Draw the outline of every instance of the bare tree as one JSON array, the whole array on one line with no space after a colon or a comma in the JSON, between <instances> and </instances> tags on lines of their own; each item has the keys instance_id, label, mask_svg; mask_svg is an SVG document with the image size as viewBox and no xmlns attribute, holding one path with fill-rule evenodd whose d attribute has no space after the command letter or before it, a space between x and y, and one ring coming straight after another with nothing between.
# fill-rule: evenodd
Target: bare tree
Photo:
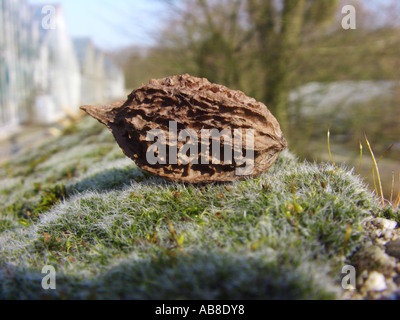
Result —
<instances>
[{"instance_id":1,"label":"bare tree","mask_svg":"<svg viewBox=\"0 0 400 320\"><path fill-rule=\"evenodd\" d=\"M315 33L315 29L324 24L329 18L334 16L337 0L322 1L316 0L186 0L182 6L171 0L174 12L178 12L178 16L168 29L169 36L162 36L170 40L174 38L173 46L180 42L179 48L185 48L180 57L181 63L187 63L185 70L189 70L195 75L207 77L212 81L222 83L237 89L249 88L250 94L254 92L256 87L261 87L262 94L257 96L264 101L277 117L282 125L284 131L288 131L288 119L287 102L297 51L307 34ZM182 59L182 55L186 55L188 59ZM251 70L257 70L257 74Z\"/></svg>"},{"instance_id":2,"label":"bare tree","mask_svg":"<svg viewBox=\"0 0 400 320\"><path fill-rule=\"evenodd\" d=\"M297 52L302 42L308 34L312 34L328 20L333 17L336 10L337 4L336 0L325 1L311 0L284 0L280 1L268 0L247 0L247 8L254 31L257 38L259 56L262 62L264 72L263 99L279 120L284 131L289 131L287 106L290 87L291 79L295 74L293 71L293 67L296 61Z\"/></svg>"}]
</instances>

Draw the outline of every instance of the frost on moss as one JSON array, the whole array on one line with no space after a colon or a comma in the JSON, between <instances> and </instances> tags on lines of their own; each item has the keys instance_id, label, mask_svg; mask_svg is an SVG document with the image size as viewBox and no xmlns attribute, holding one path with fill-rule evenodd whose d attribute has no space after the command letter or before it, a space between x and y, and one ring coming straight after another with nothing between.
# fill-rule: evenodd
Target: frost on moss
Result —
<instances>
[{"instance_id":1,"label":"frost on moss","mask_svg":"<svg viewBox=\"0 0 400 320\"><path fill-rule=\"evenodd\" d=\"M0 192L2 199L0 222L0 298L40 299L44 298L109 299L309 299L335 298L340 290L340 272L345 259L361 244L363 233L361 226L364 220L380 211L375 196L368 191L359 178L344 168L338 170L327 164L312 164L298 161L291 153L285 151L270 171L259 177L233 183L198 186L171 183L148 176L122 155L108 133L98 129L91 121L86 120L78 127L52 142L52 148L43 147L45 156L32 172L23 172L28 159L20 158L14 167L0 169ZM47 192L56 185L65 186L66 193L48 209L42 209L37 217L27 216L25 210L38 207ZM53 265L57 271L57 290L44 292L41 288L41 271L44 265ZM345 243L346 233L351 226L352 233L349 241ZM75 168L71 175L61 173L71 166ZM40 151L36 149L37 157L42 157Z\"/></svg>"}]
</instances>

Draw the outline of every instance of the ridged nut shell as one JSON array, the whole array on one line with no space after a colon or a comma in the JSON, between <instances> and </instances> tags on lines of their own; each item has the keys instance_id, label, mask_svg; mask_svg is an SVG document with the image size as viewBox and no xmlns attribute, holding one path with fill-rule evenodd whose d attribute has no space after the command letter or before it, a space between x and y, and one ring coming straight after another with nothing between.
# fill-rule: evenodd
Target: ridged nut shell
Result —
<instances>
[{"instance_id":1,"label":"ridged nut shell","mask_svg":"<svg viewBox=\"0 0 400 320\"><path fill-rule=\"evenodd\" d=\"M224 86L212 83L205 79L193 77L186 74L158 80L151 80L148 85L136 89L129 95L127 101L120 101L107 106L85 106L81 108L110 129L119 145L127 156L133 160L142 169L152 174L169 180L188 183L204 183L232 181L244 178L244 176L238 176L235 163L227 164L223 161L219 164L191 164L185 165L179 164L149 164L146 155L149 148L155 142L147 141L147 134L154 129L161 129L166 133L167 139L165 143L169 144L169 125L172 120L178 124L178 132L185 129L193 129L201 142L201 129L216 129L220 131L227 129L233 133L235 129L254 130L254 170L247 176L256 176L268 170L274 163L279 155L287 146L278 122L265 105L247 96L243 92L231 90ZM178 142L178 151L183 146L185 142ZM243 135L243 148L247 145Z\"/></svg>"}]
</instances>

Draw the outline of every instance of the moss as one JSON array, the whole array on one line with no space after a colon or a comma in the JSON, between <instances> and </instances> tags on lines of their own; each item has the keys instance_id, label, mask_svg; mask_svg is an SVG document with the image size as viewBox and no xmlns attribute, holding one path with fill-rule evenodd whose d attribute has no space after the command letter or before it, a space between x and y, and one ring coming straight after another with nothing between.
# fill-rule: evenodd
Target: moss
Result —
<instances>
[{"instance_id":1,"label":"moss","mask_svg":"<svg viewBox=\"0 0 400 320\"><path fill-rule=\"evenodd\" d=\"M77 134L79 132L79 128L76 124L72 124L68 126L62 130L62 135L64 136Z\"/></svg>"},{"instance_id":2,"label":"moss","mask_svg":"<svg viewBox=\"0 0 400 320\"><path fill-rule=\"evenodd\" d=\"M15 229L15 226L13 221L5 219L0 219L0 233L7 231L11 231Z\"/></svg>"},{"instance_id":3,"label":"moss","mask_svg":"<svg viewBox=\"0 0 400 320\"><path fill-rule=\"evenodd\" d=\"M67 194L66 189L64 185L57 185L52 188L50 188L44 191L42 195L38 204L33 208L32 209L34 212L39 214L48 211L56 204L60 201L66 198Z\"/></svg>"},{"instance_id":4,"label":"moss","mask_svg":"<svg viewBox=\"0 0 400 320\"><path fill-rule=\"evenodd\" d=\"M340 283L339 274L345 260L362 242L364 220L372 215L399 216L393 211L381 212L377 200L358 177L345 168L338 169L328 164L313 164L298 161L291 153L285 151L270 171L258 177L235 183L198 186L172 183L148 176L139 169L128 159L122 159L114 144L108 146L106 133L96 136L89 133L98 131L88 122L79 125L79 130L52 142L62 146L46 161L36 166L36 171L23 177L0 177L8 186L1 189L2 206L0 221L0 299L26 298L129 299L320 299L336 297ZM39 287L42 267L49 264L57 268L57 291L44 293Z\"/></svg>"},{"instance_id":5,"label":"moss","mask_svg":"<svg viewBox=\"0 0 400 320\"><path fill-rule=\"evenodd\" d=\"M386 209L382 212L383 217L390 220L393 220L400 224L400 211L395 209L396 208L390 207Z\"/></svg>"}]
</instances>

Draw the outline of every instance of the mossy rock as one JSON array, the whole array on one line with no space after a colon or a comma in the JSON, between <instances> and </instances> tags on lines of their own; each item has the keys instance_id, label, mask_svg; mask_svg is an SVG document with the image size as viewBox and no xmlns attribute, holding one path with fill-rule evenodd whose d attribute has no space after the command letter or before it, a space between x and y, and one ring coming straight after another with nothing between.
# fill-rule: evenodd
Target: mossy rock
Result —
<instances>
[{"instance_id":1,"label":"mossy rock","mask_svg":"<svg viewBox=\"0 0 400 320\"><path fill-rule=\"evenodd\" d=\"M360 178L345 168L338 169L329 164L314 164L299 161L288 151L284 152L270 171L258 177L239 182L198 186L169 182L146 175L128 159L118 155L111 139L102 134L90 120L86 119L66 135L52 141L53 148L43 148L44 155L52 152L46 164L53 163L53 167L27 173L23 168L32 157L29 153L17 160L10 176L10 170L0 170L1 197L0 252L0 299L246 299L316 299L337 298L341 295L340 274L344 262L363 242L363 221L381 211L377 199L366 187ZM42 267L53 264L57 271L57 290L45 291L41 289ZM5 208L17 204L22 211L31 206L40 212L37 218L26 216L21 224L21 215L6 213ZM63 170L71 165L70 160L57 155L72 147L78 164L73 176L62 175ZM14 180L14 187L6 188L4 182ZM40 159L46 159L38 150L36 156ZM50 181L51 176L60 177L57 181ZM44 165L35 163L35 169Z\"/></svg>"}]
</instances>

